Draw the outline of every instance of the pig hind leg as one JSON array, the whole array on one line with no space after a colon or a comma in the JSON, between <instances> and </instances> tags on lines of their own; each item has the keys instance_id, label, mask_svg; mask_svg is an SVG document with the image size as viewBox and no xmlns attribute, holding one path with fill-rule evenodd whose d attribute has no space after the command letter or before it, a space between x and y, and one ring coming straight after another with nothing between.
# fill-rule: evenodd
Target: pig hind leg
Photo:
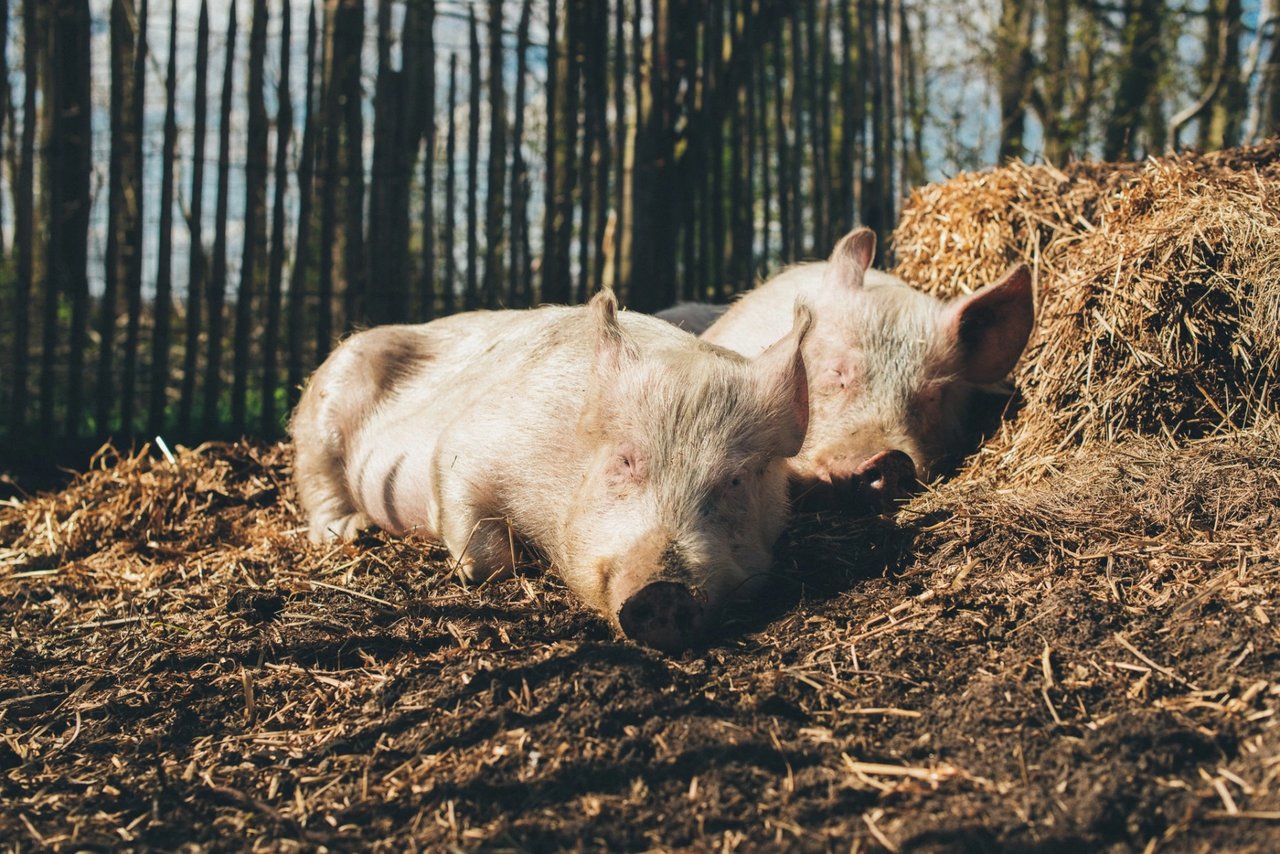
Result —
<instances>
[{"instance_id":1,"label":"pig hind leg","mask_svg":"<svg viewBox=\"0 0 1280 854\"><path fill-rule=\"evenodd\" d=\"M506 518L493 513L482 513L475 503L465 499L449 506L447 518L443 520L441 537L467 580L476 583L509 576L514 571L518 542Z\"/></svg>"},{"instance_id":2,"label":"pig hind leg","mask_svg":"<svg viewBox=\"0 0 1280 854\"><path fill-rule=\"evenodd\" d=\"M346 340L313 376L302 396L290 427L296 449L295 480L300 501L307 518L309 539L316 543L352 539L361 530L374 525L353 496L348 483L349 439L383 398L393 391L400 381L429 359L428 349L412 327L387 326L362 332Z\"/></svg>"}]
</instances>

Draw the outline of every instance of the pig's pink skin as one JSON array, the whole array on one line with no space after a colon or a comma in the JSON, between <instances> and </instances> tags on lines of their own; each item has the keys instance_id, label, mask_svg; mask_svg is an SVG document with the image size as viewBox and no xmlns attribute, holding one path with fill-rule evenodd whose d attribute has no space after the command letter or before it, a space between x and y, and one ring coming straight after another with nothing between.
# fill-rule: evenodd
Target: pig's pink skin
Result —
<instances>
[{"instance_id":1,"label":"pig's pink skin","mask_svg":"<svg viewBox=\"0 0 1280 854\"><path fill-rule=\"evenodd\" d=\"M631 596L658 579L685 585L709 621L724 601L768 573L773 546L788 518L786 459L801 448L808 418L807 385L799 345L810 323L807 309L798 309L793 327L754 361L715 347L652 317L618 312L611 293L604 292L584 307L468 313L417 326L384 326L356 334L343 343L311 378L292 421L298 491L313 541L347 538L371 522L391 532L441 539L469 578L477 581L512 568L511 536L541 552L578 595L614 620Z\"/></svg>"},{"instance_id":2,"label":"pig's pink skin","mask_svg":"<svg viewBox=\"0 0 1280 854\"><path fill-rule=\"evenodd\" d=\"M793 480L800 491L853 479L862 464L884 451L899 450L910 456L920 480L925 480L967 450L973 439L969 414L974 393L999 382L1011 371L1026 344L1034 322L1031 274L1022 264L1011 269L999 282L947 303L918 291L896 277L868 267L874 252L874 234L862 228L844 237L828 261L789 268L739 299L702 335L703 339L751 357L787 333L793 303L809 306L815 321L802 346L810 380L811 422L804 448L791 462Z\"/></svg>"}]
</instances>

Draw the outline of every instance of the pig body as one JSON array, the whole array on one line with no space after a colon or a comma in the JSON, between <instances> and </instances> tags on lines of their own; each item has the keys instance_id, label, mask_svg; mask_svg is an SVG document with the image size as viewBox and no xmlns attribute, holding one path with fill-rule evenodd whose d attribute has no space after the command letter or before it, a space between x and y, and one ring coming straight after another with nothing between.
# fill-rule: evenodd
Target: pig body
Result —
<instances>
[{"instance_id":1,"label":"pig body","mask_svg":"<svg viewBox=\"0 0 1280 854\"><path fill-rule=\"evenodd\" d=\"M469 579L480 580L513 568L513 536L543 554L576 594L607 615L636 641L671 651L692 643L727 598L769 570L772 548L787 519L785 459L801 447L807 416L807 389L798 344L808 321L753 362L706 343L648 316L617 313L612 294L604 293L588 307L466 313L423 325L379 327L354 335L333 353L308 384L290 427L297 451L296 482L312 540L346 538L371 522L392 533L441 539Z\"/></svg>"},{"instance_id":2,"label":"pig body","mask_svg":"<svg viewBox=\"0 0 1280 854\"><path fill-rule=\"evenodd\" d=\"M1014 267L1000 282L947 302L917 291L895 276L868 267L875 248L874 233L861 228L842 239L828 262L802 264L782 272L733 303L701 335L706 340L751 357L785 335L794 304L808 306L815 322L803 345L810 387L811 421L803 449L789 464L797 494L810 496L824 504L834 496L882 510L910 492L915 484L952 465L976 444L974 406L981 391L1004 379L1022 353L1034 322L1030 274L1025 266Z\"/></svg>"}]
</instances>

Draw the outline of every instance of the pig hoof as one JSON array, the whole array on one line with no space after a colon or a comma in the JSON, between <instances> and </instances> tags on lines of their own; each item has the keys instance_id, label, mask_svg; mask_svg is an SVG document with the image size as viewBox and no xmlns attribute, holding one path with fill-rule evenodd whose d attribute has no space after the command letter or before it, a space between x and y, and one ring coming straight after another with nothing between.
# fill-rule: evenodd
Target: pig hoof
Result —
<instances>
[{"instance_id":1,"label":"pig hoof","mask_svg":"<svg viewBox=\"0 0 1280 854\"><path fill-rule=\"evenodd\" d=\"M313 527L311 534L312 541L319 543L326 543L352 540L363 530L373 527L374 523L367 515L358 512L334 519L326 523Z\"/></svg>"},{"instance_id":2,"label":"pig hoof","mask_svg":"<svg viewBox=\"0 0 1280 854\"><path fill-rule=\"evenodd\" d=\"M686 586L674 582L660 581L648 584L632 595L624 602L617 616L624 635L636 642L669 654L678 653L690 647L701 634L703 619L703 605Z\"/></svg>"}]
</instances>

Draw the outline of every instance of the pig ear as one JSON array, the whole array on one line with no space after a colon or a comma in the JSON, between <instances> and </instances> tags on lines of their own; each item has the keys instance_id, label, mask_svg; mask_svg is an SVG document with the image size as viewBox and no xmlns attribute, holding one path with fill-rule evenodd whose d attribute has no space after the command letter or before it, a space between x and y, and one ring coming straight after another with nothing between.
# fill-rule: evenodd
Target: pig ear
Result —
<instances>
[{"instance_id":1,"label":"pig ear","mask_svg":"<svg viewBox=\"0 0 1280 854\"><path fill-rule=\"evenodd\" d=\"M1010 270L997 282L951 303L946 314L947 333L954 344L961 374L966 380L978 384L995 383L1002 379L1012 370L1027 344L1034 322L1033 296L1030 272L1026 265L1020 264Z\"/></svg>"},{"instance_id":2,"label":"pig ear","mask_svg":"<svg viewBox=\"0 0 1280 854\"><path fill-rule=\"evenodd\" d=\"M798 453L803 445L809 422L809 399L807 374L801 348L802 342L812 323L812 312L806 305L796 302L793 327L787 335L772 345L754 360L758 383L764 396L769 420L775 426L779 456L790 457Z\"/></svg>"},{"instance_id":3,"label":"pig ear","mask_svg":"<svg viewBox=\"0 0 1280 854\"><path fill-rule=\"evenodd\" d=\"M633 356L633 350L621 326L618 316L618 308L616 296L612 289L607 287L602 289L593 296L588 305L595 337L595 351L597 368L606 371L614 371Z\"/></svg>"},{"instance_id":4,"label":"pig ear","mask_svg":"<svg viewBox=\"0 0 1280 854\"><path fill-rule=\"evenodd\" d=\"M861 287L866 269L870 266L874 257L876 245L875 233L870 228L862 227L847 233L837 244L830 257L824 280L828 284L844 287L857 288Z\"/></svg>"}]
</instances>

